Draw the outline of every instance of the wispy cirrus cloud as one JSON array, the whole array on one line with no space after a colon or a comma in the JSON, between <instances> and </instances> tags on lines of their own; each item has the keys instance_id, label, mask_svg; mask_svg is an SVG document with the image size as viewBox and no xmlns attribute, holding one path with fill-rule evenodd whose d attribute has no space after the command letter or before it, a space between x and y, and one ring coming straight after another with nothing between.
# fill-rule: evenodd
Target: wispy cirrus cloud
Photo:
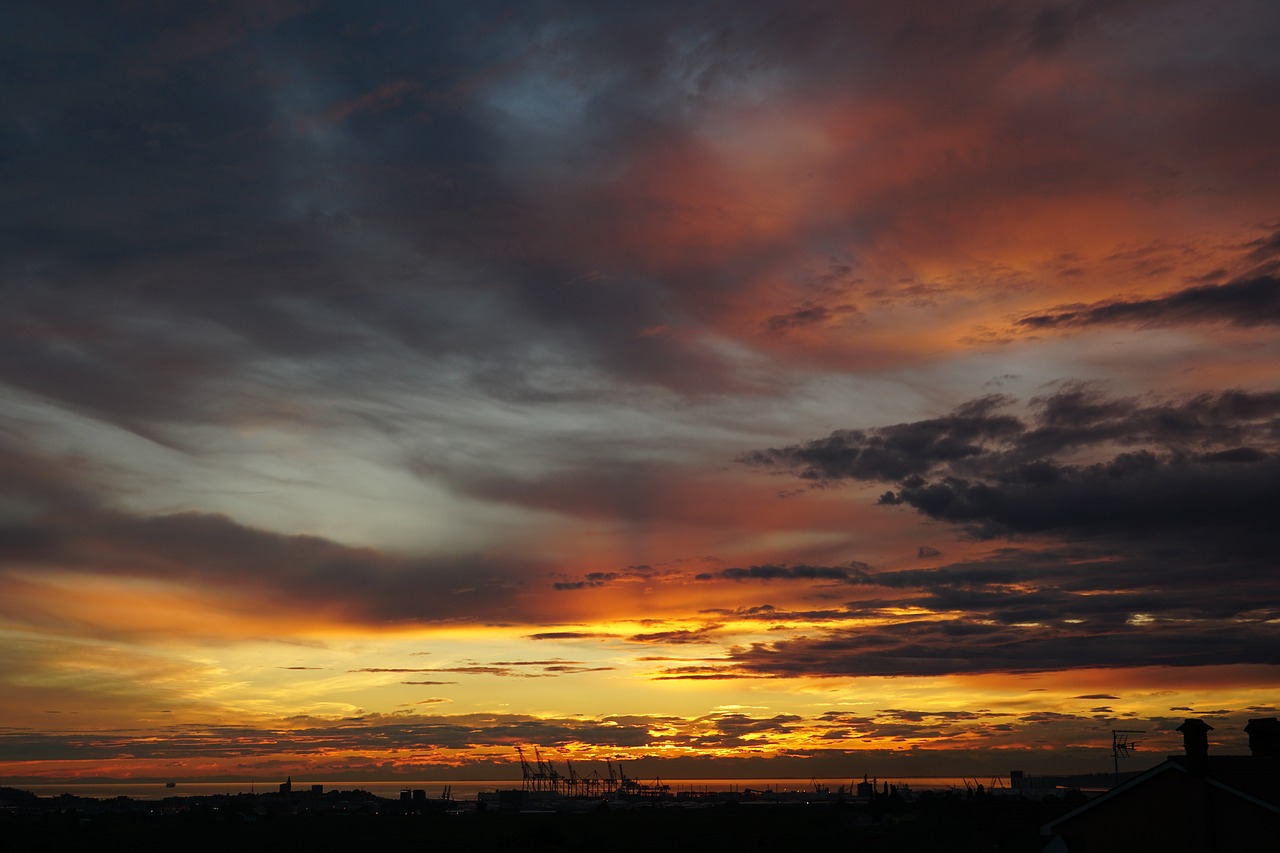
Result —
<instances>
[{"instance_id":1,"label":"wispy cirrus cloud","mask_svg":"<svg viewBox=\"0 0 1280 853\"><path fill-rule=\"evenodd\" d=\"M504 677L539 678L594 672L612 671L616 668L612 666L592 666L579 661L557 659L544 660L503 661L481 664L466 664L454 666L417 670L423 672L434 672L473 675L484 675Z\"/></svg>"},{"instance_id":2,"label":"wispy cirrus cloud","mask_svg":"<svg viewBox=\"0 0 1280 853\"><path fill-rule=\"evenodd\" d=\"M456 684L459 682L453 681L434 681L429 680L425 681L406 681L400 682L401 684L415 686L439 686Z\"/></svg>"},{"instance_id":3,"label":"wispy cirrus cloud","mask_svg":"<svg viewBox=\"0 0 1280 853\"><path fill-rule=\"evenodd\" d=\"M589 639L612 639L621 635L603 632L581 631L553 631L549 632L541 632L527 636L532 640L566 640Z\"/></svg>"}]
</instances>

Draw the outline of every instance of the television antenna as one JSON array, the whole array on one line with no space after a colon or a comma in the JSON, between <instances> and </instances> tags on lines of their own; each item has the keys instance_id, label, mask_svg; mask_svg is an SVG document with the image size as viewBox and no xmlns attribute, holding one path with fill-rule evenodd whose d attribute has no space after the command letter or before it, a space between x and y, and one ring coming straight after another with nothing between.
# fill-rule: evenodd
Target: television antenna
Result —
<instances>
[{"instance_id":1,"label":"television antenna","mask_svg":"<svg viewBox=\"0 0 1280 853\"><path fill-rule=\"evenodd\" d=\"M1119 759L1122 754L1126 757L1131 757L1132 752L1138 745L1139 741L1130 740L1128 735L1145 733L1145 730L1112 730L1112 747L1114 768L1117 784L1119 780Z\"/></svg>"}]
</instances>

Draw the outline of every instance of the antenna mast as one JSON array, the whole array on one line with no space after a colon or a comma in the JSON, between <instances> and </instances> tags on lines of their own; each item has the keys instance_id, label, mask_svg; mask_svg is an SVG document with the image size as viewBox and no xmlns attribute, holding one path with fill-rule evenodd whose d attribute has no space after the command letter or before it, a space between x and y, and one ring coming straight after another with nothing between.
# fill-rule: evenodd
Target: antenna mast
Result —
<instances>
[{"instance_id":1,"label":"antenna mast","mask_svg":"<svg viewBox=\"0 0 1280 853\"><path fill-rule=\"evenodd\" d=\"M1122 754L1129 758L1140 741L1133 741L1128 738L1128 734L1140 734L1146 732L1142 730L1112 730L1112 746L1114 769L1117 785L1119 781L1119 759Z\"/></svg>"}]
</instances>

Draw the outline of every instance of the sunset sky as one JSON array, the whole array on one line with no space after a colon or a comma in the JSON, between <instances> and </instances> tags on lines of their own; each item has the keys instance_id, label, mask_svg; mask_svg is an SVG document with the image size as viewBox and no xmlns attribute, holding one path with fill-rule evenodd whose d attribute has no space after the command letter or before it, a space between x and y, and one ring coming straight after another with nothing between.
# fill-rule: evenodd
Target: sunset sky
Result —
<instances>
[{"instance_id":1,"label":"sunset sky","mask_svg":"<svg viewBox=\"0 0 1280 853\"><path fill-rule=\"evenodd\" d=\"M1179 722L1205 718L1215 753L1245 752L1244 722L1280 713L1280 10L1271 0L801 2L31 1L0 9L0 785L70 779L519 778L517 744L588 769L608 758L647 778L760 774L842 777L1109 771L1111 729L1144 730L1134 770L1180 750Z\"/></svg>"}]
</instances>

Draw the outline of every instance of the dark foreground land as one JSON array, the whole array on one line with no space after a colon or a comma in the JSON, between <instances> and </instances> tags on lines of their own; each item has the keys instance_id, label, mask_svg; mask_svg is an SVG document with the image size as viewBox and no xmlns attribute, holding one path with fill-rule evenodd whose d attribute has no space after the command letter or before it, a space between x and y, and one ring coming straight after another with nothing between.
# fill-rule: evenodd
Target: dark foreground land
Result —
<instances>
[{"instance_id":1,"label":"dark foreground land","mask_svg":"<svg viewBox=\"0 0 1280 853\"><path fill-rule=\"evenodd\" d=\"M0 814L0 853L46 853L101 850L154 851L298 851L302 853L367 850L545 851L549 853L708 853L719 850L744 851L1002 851L1018 853L1042 850L1044 841L1037 829L1070 807L1062 801L997 797L981 799L935 795L916 802L780 804L723 803L695 808L666 803L628 808L602 807L579 813L504 813L497 810L449 813L442 810L398 812L392 808L352 812L319 810L305 813L258 813L240 798L189 804L185 810L150 811L142 804L131 810L106 810L91 814L79 809Z\"/></svg>"}]
</instances>

